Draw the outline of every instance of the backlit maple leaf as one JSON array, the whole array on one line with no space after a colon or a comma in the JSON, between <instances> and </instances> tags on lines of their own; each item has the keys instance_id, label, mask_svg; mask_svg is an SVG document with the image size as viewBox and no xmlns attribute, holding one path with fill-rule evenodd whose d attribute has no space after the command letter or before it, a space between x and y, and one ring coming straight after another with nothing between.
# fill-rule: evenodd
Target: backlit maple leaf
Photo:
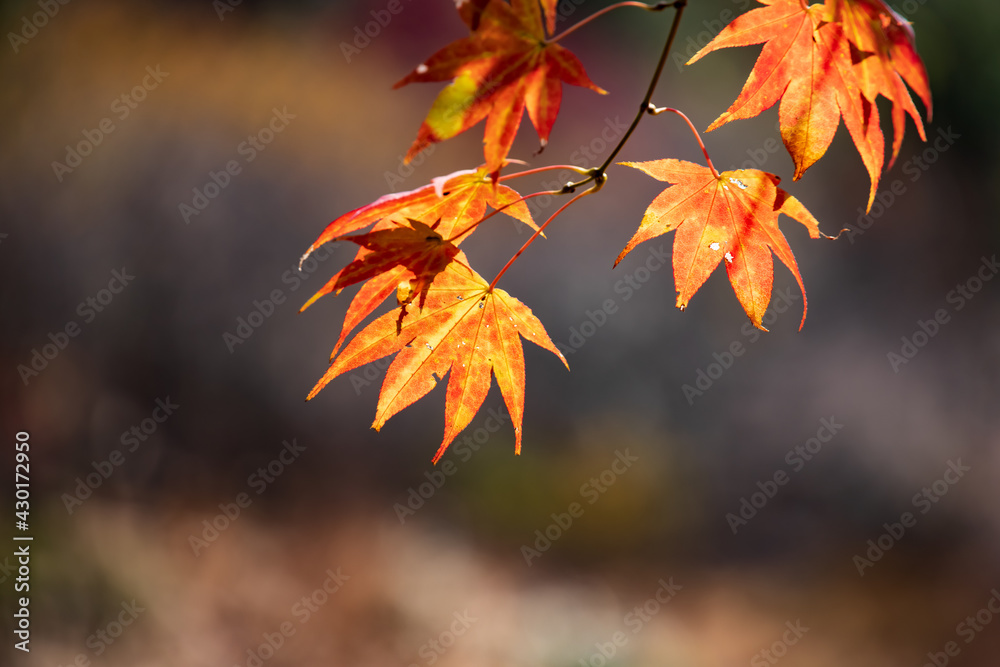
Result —
<instances>
[{"instance_id":1,"label":"backlit maple leaf","mask_svg":"<svg viewBox=\"0 0 1000 667\"><path fill-rule=\"evenodd\" d=\"M724 262L728 277L741 304L755 326L763 330L762 318L770 301L773 278L772 252L791 270L802 290L804 307L801 328L806 316L806 299L804 286L793 254L777 223L778 215L782 213L802 223L812 238L820 237L818 222L799 201L777 186L781 179L772 174L752 169L726 171L716 176L710 168L673 158L646 162L622 164L638 169L659 180L673 184L656 197L648 208L636 233L616 260L616 265L639 243L675 230L672 262L677 293L677 306L682 310L720 262Z\"/></svg>"},{"instance_id":2,"label":"backlit maple leaf","mask_svg":"<svg viewBox=\"0 0 1000 667\"><path fill-rule=\"evenodd\" d=\"M409 219L408 224L400 224L390 221L394 228L373 231L367 234L341 237L336 240L347 240L357 244L369 252L361 255L334 276L329 291L338 291L348 286L365 281L387 272L396 277L396 268L400 267L413 277L408 280L397 280L397 298L401 307L400 319L406 314L406 306L419 296L418 306L422 308L429 288L435 277L442 272L459 252L457 246L443 238L434 228L438 225L429 226L417 220Z\"/></svg>"},{"instance_id":3,"label":"backlit maple leaf","mask_svg":"<svg viewBox=\"0 0 1000 667\"><path fill-rule=\"evenodd\" d=\"M520 338L524 338L556 354L568 368L568 363L552 342L541 323L525 305L502 290L490 287L484 279L466 265L464 255L460 253L430 286L423 309L407 312L399 322L395 312L386 313L357 334L341 352L309 394L310 399L337 376L394 353L398 353L388 369L381 391L373 428L379 430L390 417L427 394L445 375L449 375L446 396L444 438L433 460L437 462L452 441L470 422L483 403L495 376L515 428L515 452L520 453L525 385L524 355Z\"/></svg>"},{"instance_id":4,"label":"backlit maple leaf","mask_svg":"<svg viewBox=\"0 0 1000 667\"><path fill-rule=\"evenodd\" d=\"M477 170L461 170L445 176L434 178L431 183L413 190L385 195L371 203L348 212L331 222L307 251L303 259L318 247L336 238L364 228L382 219L391 217L400 222L408 218L417 219L430 223L441 220L437 230L445 239L484 216L487 205L497 208L505 207L504 212L536 229L529 210L524 202L513 203L522 197L511 187L491 181L483 167ZM471 234L471 229L454 241L459 243Z\"/></svg>"},{"instance_id":5,"label":"backlit maple leaf","mask_svg":"<svg viewBox=\"0 0 1000 667\"><path fill-rule=\"evenodd\" d=\"M558 44L547 41L539 0L489 0L489 2L460 2L459 11L472 30L472 34L441 49L396 84L396 88L414 82L452 81L437 97L406 157L407 161L429 145L455 136L487 117L484 144L487 171L493 173L501 168L510 149L526 109L544 147L547 143L561 103L562 82L605 93L589 79L577 57ZM545 0L545 20L551 33L555 23L555 0Z\"/></svg>"},{"instance_id":6,"label":"backlit maple leaf","mask_svg":"<svg viewBox=\"0 0 1000 667\"><path fill-rule=\"evenodd\" d=\"M712 130L732 120L753 117L780 101L779 114L782 138L795 164L794 180L798 178L827 151L842 117L869 174L871 182L868 208L874 199L884 160L884 143L876 105L864 96L852 63L850 43L841 24L830 21L827 8L822 5L805 6L803 0L757 0L764 6L737 17L688 62L693 63L707 53L722 48L766 43L738 98L708 129Z\"/></svg>"},{"instance_id":7,"label":"backlit maple leaf","mask_svg":"<svg viewBox=\"0 0 1000 667\"><path fill-rule=\"evenodd\" d=\"M484 217L488 206L498 209L537 230L529 210L516 191L501 183L493 183L484 169L461 171L436 179L430 184L411 191L386 195L372 203L349 212L331 222L303 256L303 261L317 247L375 223L373 233L396 229L408 219L434 225L434 233L458 246L473 232L472 224ZM400 283L416 280L418 276L404 265L396 265L370 277L353 299L346 315L341 334L331 356L337 352L349 333L392 294L396 292ZM343 289L342 271L335 275L302 306L303 311L324 295ZM363 261L370 250L362 246L354 262Z\"/></svg>"},{"instance_id":8,"label":"backlit maple leaf","mask_svg":"<svg viewBox=\"0 0 1000 667\"><path fill-rule=\"evenodd\" d=\"M863 94L873 105L878 95L886 97L892 104L892 117L894 132L892 155L889 166L893 165L898 155L904 134L906 113L910 115L922 140L927 141L921 118L904 83L904 78L923 100L930 120L932 108L928 78L922 62L916 52L912 30L908 23L880 0L827 0L830 19L840 22L854 47L852 54L856 74Z\"/></svg>"}]
</instances>

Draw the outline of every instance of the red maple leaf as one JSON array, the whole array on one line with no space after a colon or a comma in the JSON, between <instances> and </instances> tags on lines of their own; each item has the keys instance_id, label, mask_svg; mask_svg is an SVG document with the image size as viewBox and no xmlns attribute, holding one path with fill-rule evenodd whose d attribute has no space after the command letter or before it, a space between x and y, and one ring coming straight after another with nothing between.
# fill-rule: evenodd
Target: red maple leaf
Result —
<instances>
[{"instance_id":1,"label":"red maple leaf","mask_svg":"<svg viewBox=\"0 0 1000 667\"><path fill-rule=\"evenodd\" d=\"M930 92L926 71L915 49L912 29L906 22L880 0L827 0L831 18L841 23L853 46L852 57L861 90L868 101L874 104L878 95L882 95L892 102L892 116L894 135L890 169L898 156L904 134L906 113L910 115L922 140L927 141L921 118L904 83L904 78L921 98L927 110L929 120L932 112Z\"/></svg>"},{"instance_id":2,"label":"red maple leaf","mask_svg":"<svg viewBox=\"0 0 1000 667\"><path fill-rule=\"evenodd\" d=\"M852 62L850 43L841 24L831 20L828 9L822 5L806 6L804 0L757 0L764 6L737 17L688 62L693 63L707 53L722 48L766 43L738 98L708 129L712 130L734 119L753 117L780 101L779 115L782 138L795 164L794 179L798 179L827 151L842 117L871 179L868 207L874 199L884 160L884 143L876 105L864 96Z\"/></svg>"},{"instance_id":3,"label":"red maple leaf","mask_svg":"<svg viewBox=\"0 0 1000 667\"><path fill-rule=\"evenodd\" d=\"M577 57L558 44L547 41L539 0L489 0L485 2L459 3L459 12L472 30L472 34L441 49L396 84L396 88L414 82L452 81L437 97L406 157L407 162L428 145L454 137L487 117L484 148L487 172L495 173L503 166L526 109L544 147L547 143L561 103L562 82L605 93L589 79ZM545 17L550 33L555 25L555 0L545 0Z\"/></svg>"},{"instance_id":4,"label":"red maple leaf","mask_svg":"<svg viewBox=\"0 0 1000 667\"><path fill-rule=\"evenodd\" d=\"M439 223L429 226L417 220L410 219L407 225L390 222L394 227L390 229L375 230L367 234L341 237L336 240L346 240L356 243L368 252L359 256L333 277L328 291L339 291L348 286L374 278L385 273L390 273L390 282L397 277L396 268L403 268L407 274L414 277L396 282L397 299L401 307L400 320L407 313L406 308L416 297L420 297L418 304L422 309L429 288L435 277L444 270L459 252L458 247L444 238L434 229Z\"/></svg>"},{"instance_id":5,"label":"red maple leaf","mask_svg":"<svg viewBox=\"0 0 1000 667\"><path fill-rule=\"evenodd\" d=\"M531 310L502 290L492 287L466 265L464 254L460 253L430 285L423 309L409 312L398 319L396 313L389 312L374 321L355 336L333 361L329 369L310 392L309 400L338 375L398 352L388 369L381 391L373 428L379 430L390 417L427 394L445 375L449 375L446 397L444 438L433 459L436 463L454 439L470 422L483 403L495 376L515 428L515 452L520 453L525 387L525 371L521 336L549 350L569 366Z\"/></svg>"},{"instance_id":6,"label":"red maple leaf","mask_svg":"<svg viewBox=\"0 0 1000 667\"><path fill-rule=\"evenodd\" d=\"M745 169L715 173L713 169L674 158L647 162L622 164L638 169L659 180L673 184L656 197L647 209L638 230L615 261L616 265L639 243L675 230L672 261L677 295L677 306L682 310L720 262L724 262L729 279L741 304L755 326L763 330L762 318L770 301L773 278L772 252L791 270L802 290L804 307L801 327L805 320L807 303L804 286L793 254L777 223L780 212L804 224L812 238L820 238L818 223L799 201L777 186L780 180L777 176L759 170Z\"/></svg>"}]
</instances>

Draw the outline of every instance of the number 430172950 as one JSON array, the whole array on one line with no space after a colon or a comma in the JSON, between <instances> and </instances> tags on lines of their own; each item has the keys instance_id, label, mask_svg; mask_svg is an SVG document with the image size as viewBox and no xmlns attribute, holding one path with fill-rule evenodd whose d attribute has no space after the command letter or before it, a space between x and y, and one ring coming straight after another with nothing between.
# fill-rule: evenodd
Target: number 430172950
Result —
<instances>
[{"instance_id":1,"label":"number 430172950","mask_svg":"<svg viewBox=\"0 0 1000 667\"><path fill-rule=\"evenodd\" d=\"M19 527L23 526L22 531L27 529L30 490L29 485L29 435L25 432L20 432L16 434L15 455L15 495L16 499L15 508Z\"/></svg>"}]
</instances>

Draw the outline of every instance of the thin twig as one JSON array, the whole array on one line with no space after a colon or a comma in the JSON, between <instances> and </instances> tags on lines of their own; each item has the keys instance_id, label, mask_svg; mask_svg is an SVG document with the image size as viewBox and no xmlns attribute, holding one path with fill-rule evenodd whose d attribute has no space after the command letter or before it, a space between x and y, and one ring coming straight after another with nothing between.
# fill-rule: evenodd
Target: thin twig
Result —
<instances>
[{"instance_id":1,"label":"thin twig","mask_svg":"<svg viewBox=\"0 0 1000 667\"><path fill-rule=\"evenodd\" d=\"M600 190L604 183L603 179L595 182L594 186L585 191L580 193L568 201L550 216L526 242L521 247L504 266L490 284L489 289L491 292L499 280L508 269L518 258L534 241L554 219L573 203L585 196Z\"/></svg>"},{"instance_id":2,"label":"thin twig","mask_svg":"<svg viewBox=\"0 0 1000 667\"><path fill-rule=\"evenodd\" d=\"M634 7L643 9L649 11L661 11L676 4L675 2L660 2L654 5L649 5L643 2L631 1L626 1L615 4L598 11L575 24L561 33L549 39L547 43L554 43L559 41L575 31L599 17L613 10L625 7Z\"/></svg>"},{"instance_id":3,"label":"thin twig","mask_svg":"<svg viewBox=\"0 0 1000 667\"><path fill-rule=\"evenodd\" d=\"M646 93L631 124L617 145L612 151L601 166L591 170L587 178L575 183L568 184L563 188L563 192L572 192L577 188L599 177L604 177L605 171L623 147L633 133L642 117L649 111L651 99L663 70L677 33L683 11L687 4L686 0L677 0L671 4L676 10L669 34Z\"/></svg>"}]
</instances>

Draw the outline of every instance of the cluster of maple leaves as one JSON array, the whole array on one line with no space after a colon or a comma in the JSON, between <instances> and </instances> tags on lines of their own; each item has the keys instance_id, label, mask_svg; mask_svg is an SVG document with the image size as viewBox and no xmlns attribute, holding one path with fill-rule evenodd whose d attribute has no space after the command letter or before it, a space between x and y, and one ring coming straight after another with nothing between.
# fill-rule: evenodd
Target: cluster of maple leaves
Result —
<instances>
[{"instance_id":1,"label":"cluster of maple leaves","mask_svg":"<svg viewBox=\"0 0 1000 667\"><path fill-rule=\"evenodd\" d=\"M578 58L559 44L555 32L557 0L456 0L457 9L470 34L438 51L395 85L448 81L418 131L407 161L429 145L458 135L485 119L484 164L476 169L453 173L412 191L386 195L331 222L303 257L330 240L357 243L358 255L304 305L303 310L322 296L363 282L350 305L328 369L309 394L310 399L337 376L395 353L382 387L373 426L377 431L393 415L425 395L448 374L444 435L435 462L479 410L495 377L513 421L516 453L520 451L525 388L522 336L566 361L530 308L494 285L521 250L491 283L474 271L459 246L474 233L478 225L500 211L535 230L522 252L563 209L537 227L522 196L506 184L515 174L502 175L525 109L544 147L558 115L563 82L605 93L590 80ZM907 113L925 140L924 126L905 84L921 98L930 119L931 103L927 74L915 50L912 28L880 0L831 0L809 6L804 0L758 0L762 6L738 17L688 62L720 48L766 44L737 100L708 129L761 113L778 102L781 134L799 177L827 151L842 118L871 178L870 205L876 191L885 151L876 102L880 94L891 102L894 131L890 167L900 151ZM773 253L789 268L806 294L792 251L778 225L779 213L803 223L812 239L822 236L817 221L797 199L778 187L778 176L754 169L717 172L705 152L707 166L674 159L626 164L670 185L649 206L638 229L615 263L641 242L676 230L672 261L679 307L683 308L721 262L738 298L754 325L761 328L773 281ZM606 176L600 168L580 172L587 177L557 194L568 194L588 182L594 185L572 200L601 188ZM376 318L348 342L348 337L394 293L399 307ZM658 11L672 6L676 12L662 67L686 1L678 0L645 7Z\"/></svg>"}]
</instances>

